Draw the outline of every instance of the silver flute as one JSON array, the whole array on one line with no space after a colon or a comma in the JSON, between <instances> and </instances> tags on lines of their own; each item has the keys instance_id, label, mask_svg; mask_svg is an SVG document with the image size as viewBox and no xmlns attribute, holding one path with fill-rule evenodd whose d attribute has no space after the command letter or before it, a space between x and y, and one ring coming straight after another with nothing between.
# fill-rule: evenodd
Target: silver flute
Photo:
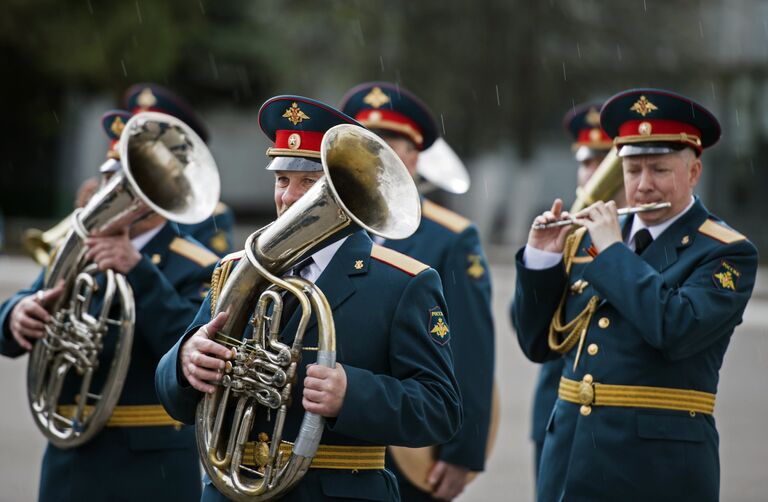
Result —
<instances>
[{"instance_id":1,"label":"silver flute","mask_svg":"<svg viewBox=\"0 0 768 502\"><path fill-rule=\"evenodd\" d=\"M671 207L671 202L661 202L659 203L645 204L633 207L622 208L618 209L618 215L623 215L654 211ZM574 224L579 224L571 218L544 224L536 224L532 225L533 229L538 230L566 226Z\"/></svg>"}]
</instances>

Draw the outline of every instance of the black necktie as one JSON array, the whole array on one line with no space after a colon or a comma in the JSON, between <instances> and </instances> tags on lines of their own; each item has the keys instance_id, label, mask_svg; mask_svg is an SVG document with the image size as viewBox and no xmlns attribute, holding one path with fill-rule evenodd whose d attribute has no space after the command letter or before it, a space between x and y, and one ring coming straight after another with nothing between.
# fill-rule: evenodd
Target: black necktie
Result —
<instances>
[{"instance_id":1,"label":"black necktie","mask_svg":"<svg viewBox=\"0 0 768 502\"><path fill-rule=\"evenodd\" d=\"M635 246L635 250L636 254L641 255L646 248L650 245L653 240L649 230L647 228L643 228L636 233L634 237Z\"/></svg>"},{"instance_id":2,"label":"black necktie","mask_svg":"<svg viewBox=\"0 0 768 502\"><path fill-rule=\"evenodd\" d=\"M298 306L299 302L296 296L287 292L284 294L283 310L281 315L280 328L280 333L284 329L294 312ZM294 267L286 276L301 276L301 273L315 261L310 257Z\"/></svg>"}]
</instances>

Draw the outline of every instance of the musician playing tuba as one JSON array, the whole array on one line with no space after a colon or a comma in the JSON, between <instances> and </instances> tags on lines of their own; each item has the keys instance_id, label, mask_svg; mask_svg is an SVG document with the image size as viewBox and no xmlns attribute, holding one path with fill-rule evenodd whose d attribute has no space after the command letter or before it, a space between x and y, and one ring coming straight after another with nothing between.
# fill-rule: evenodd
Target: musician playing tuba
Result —
<instances>
[{"instance_id":1,"label":"musician playing tuba","mask_svg":"<svg viewBox=\"0 0 768 502\"><path fill-rule=\"evenodd\" d=\"M0 323L3 327L0 353L15 358L32 349L40 365L30 363L30 382L42 381L41 388L30 385L34 418L49 439L42 466L39 490L39 501L83 500L96 501L132 500L196 500L200 498L199 467L193 427L184 427L165 413L156 396L153 377L156 364L195 314L204 297L217 256L192 239L177 233L162 216L150 210L145 217L131 226L119 225L101 232L94 231L81 240L73 234L56 253L51 266L43 270L35 282L0 305ZM108 185L127 174L116 145L131 116L126 112L108 112L101 121L113 144L101 172ZM60 280L49 278L57 265L68 261L63 249L83 249L84 260L72 259L86 265L70 275L64 273ZM66 349L73 339L98 340L94 365L73 361L67 358L92 356L91 350ZM78 216L83 227L106 210L93 199L104 199L106 192L98 191ZM79 331L67 339L59 332L47 333L61 321L74 330L99 325L108 329L94 338ZM118 278L119 291L128 293L115 308L101 309L110 288L108 277ZM112 409L107 409L103 428L91 422L102 402L117 401ZM157 164L143 173L132 165L133 176L154 176L151 171L165 166ZM100 394L98 400L93 393L106 388L112 388L117 395ZM178 139L194 144L181 125ZM176 126L163 122L154 122L172 133ZM93 368L89 387L83 385L83 378ZM135 206L139 215L148 208L142 201ZM156 183L160 193L170 187L170 183ZM126 374L113 373L116 367L125 364ZM116 190L124 193L130 190L121 184ZM36 399L41 394L51 401ZM120 311L127 315L117 321ZM76 403L85 404L79 412Z\"/></svg>"},{"instance_id":2,"label":"musician playing tuba","mask_svg":"<svg viewBox=\"0 0 768 502\"><path fill-rule=\"evenodd\" d=\"M459 429L462 419L459 391L454 377L450 345L451 331L438 273L420 262L374 244L366 231L404 238L418 226L418 195L406 169L385 143L344 114L320 102L297 96L279 96L266 101L259 113L259 125L274 145L267 152L272 161L266 168L274 174L277 220L248 240L245 250L223 258L215 273L212 289L193 322L174 348L163 357L156 373L156 386L162 402L172 417L189 424L195 420L206 473L203 500L322 500L363 497L375 500L399 500L396 479L384 467L385 445L422 446L445 442ZM327 307L305 318L303 303L291 310L290 291L268 290L259 302L269 296L275 310L257 308L253 320L249 310L231 308L255 288L239 280L239 274L256 267L266 274L271 266L277 282L302 285L304 291L321 290ZM358 228L308 245L302 237L326 216L343 221L350 213ZM280 473L295 470L292 462L303 455L311 456L303 477L282 483ZM307 448L307 417L321 416L319 442ZM224 438L218 436L219 415L244 416L243 421L223 420ZM342 212L324 195L328 187L344 201ZM290 259L273 262L269 258L273 249L286 249ZM270 405L271 390L262 383L275 380L279 390L274 407ZM243 345L243 320L248 321L246 337L266 343ZM296 351L288 364L277 363L284 351ZM250 361L264 359L256 368L247 366ZM289 248L308 250L291 256ZM274 432L279 421L285 421L281 432ZM266 353L269 346L280 350L277 354ZM297 348L294 337L301 337L304 343ZM292 412L283 414L286 399ZM335 345L327 332L335 329ZM381 155L389 159L377 167ZM405 231L393 227L406 223ZM238 406L222 407L225 401ZM255 392L242 392L251 385Z\"/></svg>"}]
</instances>

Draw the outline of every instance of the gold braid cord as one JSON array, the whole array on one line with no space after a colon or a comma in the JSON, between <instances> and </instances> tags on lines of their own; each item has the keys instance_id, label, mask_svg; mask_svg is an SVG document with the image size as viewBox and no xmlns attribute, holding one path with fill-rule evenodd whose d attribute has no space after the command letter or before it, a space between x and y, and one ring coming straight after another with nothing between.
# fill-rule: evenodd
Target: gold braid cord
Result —
<instances>
[{"instance_id":1,"label":"gold braid cord","mask_svg":"<svg viewBox=\"0 0 768 502\"><path fill-rule=\"evenodd\" d=\"M227 261L215 269L212 275L211 282L211 316L214 317L217 300L231 271L234 261Z\"/></svg>"},{"instance_id":2,"label":"gold braid cord","mask_svg":"<svg viewBox=\"0 0 768 502\"><path fill-rule=\"evenodd\" d=\"M548 341L550 349L561 354L565 354L573 348L579 340L585 337L587 328L600 300L598 296L592 296L586 307L567 324L563 324L564 310L569 288L567 284L559 304L554 314L549 328ZM587 229L583 227L568 235L564 248L564 260L566 276L570 273L571 266L579 245Z\"/></svg>"}]
</instances>

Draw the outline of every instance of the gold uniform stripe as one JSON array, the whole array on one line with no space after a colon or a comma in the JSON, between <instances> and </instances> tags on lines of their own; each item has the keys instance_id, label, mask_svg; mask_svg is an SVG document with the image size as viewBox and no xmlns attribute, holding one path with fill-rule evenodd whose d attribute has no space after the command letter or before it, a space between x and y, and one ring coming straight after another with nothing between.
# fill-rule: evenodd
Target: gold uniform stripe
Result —
<instances>
[{"instance_id":1,"label":"gold uniform stripe","mask_svg":"<svg viewBox=\"0 0 768 502\"><path fill-rule=\"evenodd\" d=\"M435 203L425 199L422 205L422 215L427 218L456 233L460 233L472 224L470 220L454 212Z\"/></svg>"},{"instance_id":2,"label":"gold uniform stripe","mask_svg":"<svg viewBox=\"0 0 768 502\"><path fill-rule=\"evenodd\" d=\"M391 249L375 244L373 244L371 252L371 257L388 264L405 272L411 275L417 275L425 270L429 269L429 266L408 256Z\"/></svg>"},{"instance_id":3,"label":"gold uniform stripe","mask_svg":"<svg viewBox=\"0 0 768 502\"><path fill-rule=\"evenodd\" d=\"M116 406L106 426L111 427L163 426L168 426L170 425L179 427L184 425L170 417L161 405L124 405L120 406ZM57 408L57 413L63 417L71 419L75 416L76 405L62 405ZM84 407L84 416L87 417L93 413L94 407L90 405Z\"/></svg>"},{"instance_id":4,"label":"gold uniform stripe","mask_svg":"<svg viewBox=\"0 0 768 502\"><path fill-rule=\"evenodd\" d=\"M176 237L171 243L169 247L170 250L196 263L201 266L205 267L215 263L219 260L219 257L215 254L207 249L179 237Z\"/></svg>"},{"instance_id":5,"label":"gold uniform stripe","mask_svg":"<svg viewBox=\"0 0 768 502\"><path fill-rule=\"evenodd\" d=\"M352 446L324 445L320 444L309 468L356 470L380 470L385 468L385 446ZM243 454L243 464L247 466L254 466L258 465L255 460L257 453L257 442L247 442ZM292 443L282 442L279 449L286 463L292 453Z\"/></svg>"},{"instance_id":6,"label":"gold uniform stripe","mask_svg":"<svg viewBox=\"0 0 768 502\"><path fill-rule=\"evenodd\" d=\"M713 414L716 394L693 390L656 387L617 385L593 383L594 395L592 400L588 402L581 397L585 394L579 392L583 383L561 377L558 395L562 400L577 404L597 406L610 406L652 408L694 412Z\"/></svg>"},{"instance_id":7,"label":"gold uniform stripe","mask_svg":"<svg viewBox=\"0 0 768 502\"><path fill-rule=\"evenodd\" d=\"M746 239L747 237L713 220L708 219L699 227L698 231L703 234L713 238L723 243L728 244Z\"/></svg>"}]
</instances>

